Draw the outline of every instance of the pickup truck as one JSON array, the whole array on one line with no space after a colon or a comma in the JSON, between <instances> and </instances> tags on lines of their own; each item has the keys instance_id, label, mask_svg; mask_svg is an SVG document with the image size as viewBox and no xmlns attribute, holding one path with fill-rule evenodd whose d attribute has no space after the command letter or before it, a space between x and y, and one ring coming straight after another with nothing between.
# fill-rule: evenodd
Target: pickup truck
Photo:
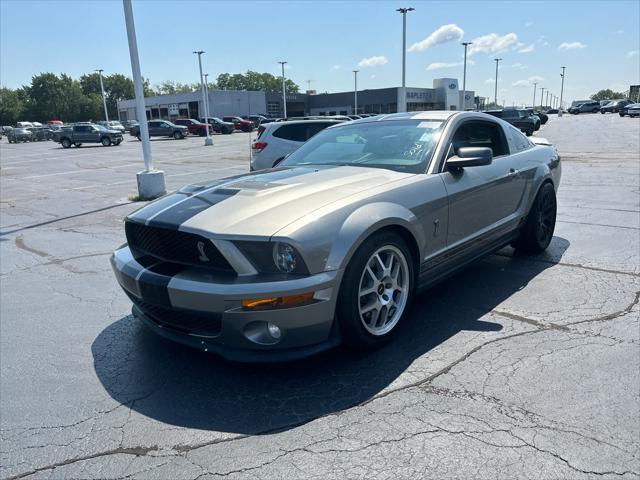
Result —
<instances>
[{"instance_id":1,"label":"pickup truck","mask_svg":"<svg viewBox=\"0 0 640 480\"><path fill-rule=\"evenodd\" d=\"M69 148L73 145L79 147L84 143L100 143L104 146L119 145L123 140L122 133L114 130L110 130L100 125L92 124L81 124L68 128L64 128L59 131L52 132L52 140L61 144L63 148Z\"/></svg>"},{"instance_id":2,"label":"pickup truck","mask_svg":"<svg viewBox=\"0 0 640 480\"><path fill-rule=\"evenodd\" d=\"M189 131L186 126L176 125L171 122L164 120L150 120L148 123L148 131L150 137L156 136L171 137L177 140L185 138L188 135ZM130 128L130 135L135 137L141 140L140 133L140 125L136 125Z\"/></svg>"}]
</instances>

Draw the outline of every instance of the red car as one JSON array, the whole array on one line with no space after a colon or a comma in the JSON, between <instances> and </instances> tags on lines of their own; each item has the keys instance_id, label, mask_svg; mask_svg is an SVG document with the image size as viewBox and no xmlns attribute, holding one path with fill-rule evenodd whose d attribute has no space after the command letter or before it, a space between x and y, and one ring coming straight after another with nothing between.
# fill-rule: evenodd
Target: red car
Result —
<instances>
[{"instance_id":1,"label":"red car","mask_svg":"<svg viewBox=\"0 0 640 480\"><path fill-rule=\"evenodd\" d=\"M255 126L253 122L248 120L245 120L240 117L236 116L224 116L222 121L233 123L236 130L240 130L246 132L252 132Z\"/></svg>"},{"instance_id":2,"label":"red car","mask_svg":"<svg viewBox=\"0 0 640 480\"><path fill-rule=\"evenodd\" d=\"M179 125L186 126L190 134L202 136L206 136L206 124L199 121L195 119L183 118L178 118L172 121L174 124ZM209 126L209 133L212 134L213 130L211 126Z\"/></svg>"}]
</instances>

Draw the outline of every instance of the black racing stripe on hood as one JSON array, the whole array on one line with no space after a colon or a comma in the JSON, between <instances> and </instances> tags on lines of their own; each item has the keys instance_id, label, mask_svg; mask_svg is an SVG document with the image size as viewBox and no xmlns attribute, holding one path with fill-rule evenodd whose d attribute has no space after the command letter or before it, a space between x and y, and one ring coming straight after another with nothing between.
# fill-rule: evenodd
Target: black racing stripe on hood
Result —
<instances>
[{"instance_id":1,"label":"black racing stripe on hood","mask_svg":"<svg viewBox=\"0 0 640 480\"><path fill-rule=\"evenodd\" d=\"M151 226L176 230L184 223L196 215L238 193L240 190L226 189L220 189L195 195L186 200L181 202L161 213L149 221L148 225Z\"/></svg>"}]
</instances>

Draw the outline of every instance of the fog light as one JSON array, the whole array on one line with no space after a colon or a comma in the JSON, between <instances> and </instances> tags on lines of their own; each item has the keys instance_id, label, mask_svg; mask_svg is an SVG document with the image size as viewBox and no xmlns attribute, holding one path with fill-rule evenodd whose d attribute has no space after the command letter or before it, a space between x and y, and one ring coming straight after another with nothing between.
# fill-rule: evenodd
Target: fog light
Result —
<instances>
[{"instance_id":1,"label":"fog light","mask_svg":"<svg viewBox=\"0 0 640 480\"><path fill-rule=\"evenodd\" d=\"M280 328L276 325L269 322L267 326L269 334L275 339L279 339L281 336L281 332Z\"/></svg>"}]
</instances>

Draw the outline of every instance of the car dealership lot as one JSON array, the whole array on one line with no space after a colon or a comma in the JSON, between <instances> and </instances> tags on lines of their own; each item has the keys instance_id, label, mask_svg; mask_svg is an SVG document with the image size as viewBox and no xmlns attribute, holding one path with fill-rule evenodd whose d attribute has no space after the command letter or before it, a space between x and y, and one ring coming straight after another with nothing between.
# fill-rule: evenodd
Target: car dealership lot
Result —
<instances>
[{"instance_id":1,"label":"car dealership lot","mask_svg":"<svg viewBox=\"0 0 640 480\"><path fill-rule=\"evenodd\" d=\"M415 478L637 478L640 474L639 371L640 220L639 121L614 115L584 115L553 117L537 134L557 143L564 162L555 237L547 253L534 257L515 257L509 248L477 263L419 297L410 315L411 321L390 347L368 355L337 350L303 361L278 365L239 365L168 342L144 330L129 313L130 303L115 282L108 260L110 252L125 240L121 219L139 205L126 198L135 191L135 173L142 165L140 144L126 135L121 147L85 146L64 151L52 142L0 146L1 230L0 349L1 477L48 478ZM202 138L151 141L156 166L166 171L169 189L198 180L247 172L250 134L215 135L215 147L202 147Z\"/></svg>"}]
</instances>

